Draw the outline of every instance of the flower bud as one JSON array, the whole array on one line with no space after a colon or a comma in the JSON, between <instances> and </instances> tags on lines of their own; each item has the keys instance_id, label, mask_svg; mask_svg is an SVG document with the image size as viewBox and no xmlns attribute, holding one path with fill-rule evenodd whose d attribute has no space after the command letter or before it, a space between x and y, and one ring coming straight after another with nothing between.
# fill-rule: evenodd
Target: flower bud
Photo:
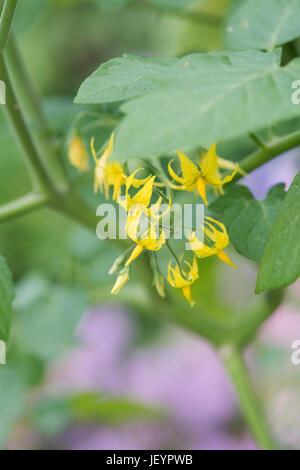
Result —
<instances>
[{"instance_id":1,"label":"flower bud","mask_svg":"<svg viewBox=\"0 0 300 470\"><path fill-rule=\"evenodd\" d=\"M75 136L72 140L69 147L69 160L72 165L76 168L81 171L86 171L89 167L89 157L83 142L82 141L79 136Z\"/></svg>"},{"instance_id":2,"label":"flower bud","mask_svg":"<svg viewBox=\"0 0 300 470\"><path fill-rule=\"evenodd\" d=\"M114 261L114 262L112 266L109 271L109 275L115 274L118 271L122 268L125 262L127 254L125 253L121 255Z\"/></svg>"},{"instance_id":3,"label":"flower bud","mask_svg":"<svg viewBox=\"0 0 300 470\"><path fill-rule=\"evenodd\" d=\"M111 292L112 295L118 294L121 289L127 282L130 278L129 273L129 268L124 268L126 269L122 270L116 281L116 282Z\"/></svg>"},{"instance_id":4,"label":"flower bud","mask_svg":"<svg viewBox=\"0 0 300 470\"><path fill-rule=\"evenodd\" d=\"M165 291L164 286L165 288L165 282L163 277L160 272L157 271L154 277L154 284L157 291L160 297L165 298Z\"/></svg>"}]
</instances>

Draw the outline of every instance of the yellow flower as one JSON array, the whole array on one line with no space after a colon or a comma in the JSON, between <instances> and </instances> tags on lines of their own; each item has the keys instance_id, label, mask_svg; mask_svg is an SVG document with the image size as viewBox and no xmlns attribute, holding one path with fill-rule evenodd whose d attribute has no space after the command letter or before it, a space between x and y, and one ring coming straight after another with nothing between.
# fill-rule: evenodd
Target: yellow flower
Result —
<instances>
[{"instance_id":1,"label":"yellow flower","mask_svg":"<svg viewBox=\"0 0 300 470\"><path fill-rule=\"evenodd\" d=\"M158 223L154 223L146 216L143 221L147 223L147 227L142 235L138 236L139 229L141 221L141 217L145 215L142 208L136 207L131 215L128 215L127 220L127 233L130 238L136 243L136 247L134 248L130 257L124 266L129 266L143 251L145 249L151 251L159 251L166 242L166 236L164 230L158 231Z\"/></svg>"},{"instance_id":2,"label":"yellow flower","mask_svg":"<svg viewBox=\"0 0 300 470\"><path fill-rule=\"evenodd\" d=\"M189 302L191 306L195 306L191 296L191 285L199 278L197 260L195 255L191 266L186 260L185 263L189 268L189 272L183 272L177 264L175 268L172 267L172 261L170 261L168 268L168 281L173 287L182 289L182 291L185 297Z\"/></svg>"},{"instance_id":3,"label":"yellow flower","mask_svg":"<svg viewBox=\"0 0 300 470\"><path fill-rule=\"evenodd\" d=\"M130 277L129 276L129 270L128 268L124 268L126 269L122 270L116 281L116 282L111 292L112 295L118 294L122 287L126 284Z\"/></svg>"},{"instance_id":4,"label":"yellow flower","mask_svg":"<svg viewBox=\"0 0 300 470\"><path fill-rule=\"evenodd\" d=\"M206 191L206 186L210 185L218 189L222 189L222 186L232 180L239 170L239 166L238 165L224 159L219 158L216 153L216 144L214 143L207 152L203 152L198 166L190 160L183 152L178 151L182 174L181 178L175 173L172 167L172 160L169 164L169 172L171 176L180 186L169 182L170 187L177 190L181 190L192 191L197 190L206 205L208 205ZM232 174L226 176L222 180L221 178L219 170L221 168L233 170Z\"/></svg>"},{"instance_id":5,"label":"yellow flower","mask_svg":"<svg viewBox=\"0 0 300 470\"><path fill-rule=\"evenodd\" d=\"M85 171L88 170L89 166L89 157L85 147L81 139L77 136L75 136L72 140L69 147L69 160L72 165L76 168L81 171Z\"/></svg>"},{"instance_id":6,"label":"yellow flower","mask_svg":"<svg viewBox=\"0 0 300 470\"><path fill-rule=\"evenodd\" d=\"M120 205L126 209L124 210L130 211L131 207L135 206L139 206L145 209L150 205L153 189L154 182L156 177L155 176L151 176L143 180L136 180L135 175L142 169L138 169L133 173L126 179L126 195L124 200L119 200ZM129 191L131 187L137 188L144 184L144 186L132 197L130 196Z\"/></svg>"},{"instance_id":7,"label":"yellow flower","mask_svg":"<svg viewBox=\"0 0 300 470\"><path fill-rule=\"evenodd\" d=\"M104 150L102 156L98 159L94 144L94 138L91 142L91 150L96 165L95 167L94 188L95 194L100 188L100 191L105 193L105 197L109 198L109 189L112 185L114 189L113 194L113 200L118 200L120 196L121 188L127 181L127 177L121 164L117 161L109 163L108 161L113 152L114 144L114 133L112 133L109 143ZM150 179L150 176L141 180L133 178L130 184L136 188L137 188Z\"/></svg>"},{"instance_id":8,"label":"yellow flower","mask_svg":"<svg viewBox=\"0 0 300 470\"><path fill-rule=\"evenodd\" d=\"M230 244L229 236L225 227L222 223L215 220L207 216L205 219L204 233L209 239L213 245L212 247L206 245L196 237L196 233L194 231L189 238L189 240L192 249L198 258L204 258L216 255L220 258L219 259L228 264L234 268L237 268L231 261L228 256L223 250Z\"/></svg>"},{"instance_id":9,"label":"yellow flower","mask_svg":"<svg viewBox=\"0 0 300 470\"><path fill-rule=\"evenodd\" d=\"M114 187L113 198L115 200L119 197L121 186L125 183L126 179L123 169L122 165L118 162L107 163L113 152L114 144L114 133L112 133L108 144L105 148L102 155L99 159L95 150L94 142L94 138L92 139L91 144L91 149L92 153L95 163L94 189L95 193L100 189L101 192L105 191L105 197L108 198L109 196L109 187L112 186Z\"/></svg>"}]
</instances>

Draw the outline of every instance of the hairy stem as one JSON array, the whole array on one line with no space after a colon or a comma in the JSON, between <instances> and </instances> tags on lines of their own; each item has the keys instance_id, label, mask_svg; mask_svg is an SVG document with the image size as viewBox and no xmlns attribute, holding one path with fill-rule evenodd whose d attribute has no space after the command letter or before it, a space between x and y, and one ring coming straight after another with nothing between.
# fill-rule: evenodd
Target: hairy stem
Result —
<instances>
[{"instance_id":1,"label":"hairy stem","mask_svg":"<svg viewBox=\"0 0 300 470\"><path fill-rule=\"evenodd\" d=\"M29 213L33 211L38 208L45 206L47 202L47 196L43 194L35 193L31 193L21 198L0 207L0 223L6 222L18 217Z\"/></svg>"},{"instance_id":2,"label":"hairy stem","mask_svg":"<svg viewBox=\"0 0 300 470\"><path fill-rule=\"evenodd\" d=\"M243 159L239 163L241 168L247 173L249 173L276 157L293 148L300 146L300 130L288 135L281 138L277 138L270 144L266 144L265 147L259 149ZM238 175L233 179L236 181L243 177L242 175Z\"/></svg>"},{"instance_id":3,"label":"hairy stem","mask_svg":"<svg viewBox=\"0 0 300 470\"><path fill-rule=\"evenodd\" d=\"M20 108L23 113L26 120L27 126L32 138L36 145L39 152L40 160L47 164L47 167L54 184L59 187L59 189L63 191L67 189L68 183L62 167L56 139L53 135L43 111L41 101L33 85L23 62L13 35L10 36L5 52L5 58L9 74Z\"/></svg>"},{"instance_id":4,"label":"hairy stem","mask_svg":"<svg viewBox=\"0 0 300 470\"><path fill-rule=\"evenodd\" d=\"M5 0L4 6L3 6L1 14L0 23L0 53L4 49L8 40L12 23L16 9L17 4L18 0Z\"/></svg>"},{"instance_id":5,"label":"hairy stem","mask_svg":"<svg viewBox=\"0 0 300 470\"><path fill-rule=\"evenodd\" d=\"M273 450L276 448L272 438L271 433L258 398L255 391L242 354L238 349L230 345L225 345L220 350L220 356L228 373L232 380L236 390L244 417L250 430L258 445L265 450Z\"/></svg>"},{"instance_id":6,"label":"hairy stem","mask_svg":"<svg viewBox=\"0 0 300 470\"><path fill-rule=\"evenodd\" d=\"M260 303L256 308L251 310L236 321L233 321L232 326L233 338L235 346L243 347L250 343L259 328L277 309L283 301L285 291L283 288L265 293Z\"/></svg>"},{"instance_id":7,"label":"hairy stem","mask_svg":"<svg viewBox=\"0 0 300 470\"><path fill-rule=\"evenodd\" d=\"M0 75L6 84L6 104L3 108L21 149L31 177L34 189L40 192L51 193L53 190L52 186L48 178L47 172L41 163L35 146L27 130L26 124L18 105L17 100L12 87L3 55L0 55Z\"/></svg>"}]
</instances>

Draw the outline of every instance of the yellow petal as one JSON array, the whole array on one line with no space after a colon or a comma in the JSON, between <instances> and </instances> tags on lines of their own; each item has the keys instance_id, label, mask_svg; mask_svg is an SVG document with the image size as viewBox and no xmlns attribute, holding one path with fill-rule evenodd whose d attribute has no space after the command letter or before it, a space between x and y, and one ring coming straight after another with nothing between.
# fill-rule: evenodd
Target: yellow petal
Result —
<instances>
[{"instance_id":1,"label":"yellow petal","mask_svg":"<svg viewBox=\"0 0 300 470\"><path fill-rule=\"evenodd\" d=\"M124 175L118 175L115 181L114 185L113 200L115 201L119 198L120 192L122 186L124 181L123 176Z\"/></svg>"},{"instance_id":2,"label":"yellow petal","mask_svg":"<svg viewBox=\"0 0 300 470\"><path fill-rule=\"evenodd\" d=\"M206 192L206 184L204 178L200 177L197 180L197 189L200 196L203 200L206 206L208 205L207 197Z\"/></svg>"},{"instance_id":3,"label":"yellow petal","mask_svg":"<svg viewBox=\"0 0 300 470\"><path fill-rule=\"evenodd\" d=\"M175 172L172 167L172 162L175 160L171 160L168 165L168 170L170 175L174 180L175 181L181 184L184 184L184 179L178 176Z\"/></svg>"},{"instance_id":4,"label":"yellow petal","mask_svg":"<svg viewBox=\"0 0 300 470\"><path fill-rule=\"evenodd\" d=\"M195 233L189 237L189 240L191 247L197 258L206 258L215 255L217 252L217 250L206 245L196 237Z\"/></svg>"},{"instance_id":5,"label":"yellow petal","mask_svg":"<svg viewBox=\"0 0 300 470\"><path fill-rule=\"evenodd\" d=\"M191 287L189 286L185 287L184 288L183 286L182 291L185 297L188 301L189 302L191 307L192 307L196 304L195 303L192 299L191 294Z\"/></svg>"},{"instance_id":6,"label":"yellow petal","mask_svg":"<svg viewBox=\"0 0 300 470\"><path fill-rule=\"evenodd\" d=\"M149 205L151 200L153 188L153 185L156 177L154 175L138 192L132 199L132 203L134 204L138 204L144 206L146 209Z\"/></svg>"},{"instance_id":7,"label":"yellow petal","mask_svg":"<svg viewBox=\"0 0 300 470\"><path fill-rule=\"evenodd\" d=\"M200 165L201 170L204 177L209 180L211 178L215 177L216 174L218 170L217 156L216 151L216 145L214 142L208 151L208 152L202 154Z\"/></svg>"},{"instance_id":8,"label":"yellow petal","mask_svg":"<svg viewBox=\"0 0 300 470\"><path fill-rule=\"evenodd\" d=\"M151 177L151 175L149 175L149 176L143 179L136 179L134 178L131 183L131 184L134 188L138 188L143 185L147 183Z\"/></svg>"},{"instance_id":9,"label":"yellow petal","mask_svg":"<svg viewBox=\"0 0 300 470\"><path fill-rule=\"evenodd\" d=\"M96 165L98 164L97 153L96 155L95 144L95 139L94 136L91 140L90 146L91 148L91 152Z\"/></svg>"},{"instance_id":10,"label":"yellow petal","mask_svg":"<svg viewBox=\"0 0 300 470\"><path fill-rule=\"evenodd\" d=\"M104 150L103 154L102 155L99 160L99 163L104 166L106 165L108 159L109 159L113 152L114 146L114 133L112 133L108 144Z\"/></svg>"},{"instance_id":11,"label":"yellow petal","mask_svg":"<svg viewBox=\"0 0 300 470\"><path fill-rule=\"evenodd\" d=\"M126 263L125 266L127 267L142 253L143 249L143 247L139 245L137 245L134 249L130 257Z\"/></svg>"},{"instance_id":12,"label":"yellow petal","mask_svg":"<svg viewBox=\"0 0 300 470\"><path fill-rule=\"evenodd\" d=\"M227 254L223 251L219 251L217 254L218 258L222 261L226 263L231 266L231 267L236 268L236 267L231 261Z\"/></svg>"},{"instance_id":13,"label":"yellow petal","mask_svg":"<svg viewBox=\"0 0 300 470\"><path fill-rule=\"evenodd\" d=\"M176 190L183 190L188 191L189 189L184 186L179 186L174 184L168 180L168 182L167 180L169 186L173 189Z\"/></svg>"},{"instance_id":14,"label":"yellow petal","mask_svg":"<svg viewBox=\"0 0 300 470\"><path fill-rule=\"evenodd\" d=\"M205 217L205 222L209 227L211 231L212 232L208 233L205 228L205 230L208 235L215 244L216 245L216 249L217 251L221 251L228 246L230 242L228 234L226 228L224 224L216 220L209 217ZM213 225L210 223L206 221L209 220L215 224ZM216 229L215 226L214 225L216 225L220 230Z\"/></svg>"},{"instance_id":15,"label":"yellow petal","mask_svg":"<svg viewBox=\"0 0 300 470\"><path fill-rule=\"evenodd\" d=\"M189 186L195 183L197 179L200 175L200 172L197 167L184 153L179 150L178 155L180 160L183 177L184 185Z\"/></svg>"}]
</instances>

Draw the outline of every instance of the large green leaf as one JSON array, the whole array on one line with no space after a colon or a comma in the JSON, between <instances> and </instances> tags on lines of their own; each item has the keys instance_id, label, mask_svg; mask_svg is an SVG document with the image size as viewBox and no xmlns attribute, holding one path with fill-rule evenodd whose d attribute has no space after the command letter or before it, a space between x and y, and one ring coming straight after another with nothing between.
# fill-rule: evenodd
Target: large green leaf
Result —
<instances>
[{"instance_id":1,"label":"large green leaf","mask_svg":"<svg viewBox=\"0 0 300 470\"><path fill-rule=\"evenodd\" d=\"M0 366L0 417L1 415L0 424L0 448L3 448L5 441L9 434L12 426L15 421L20 415L23 409L25 399L26 383L23 375L19 373L17 369L6 365L8 366Z\"/></svg>"},{"instance_id":2,"label":"large green leaf","mask_svg":"<svg viewBox=\"0 0 300 470\"><path fill-rule=\"evenodd\" d=\"M79 288L72 288L60 286L52 286L48 284L37 286L36 281L29 279L21 286L19 297L27 298L27 302L23 300L20 310L17 304L16 308L21 311L19 311L17 322L19 339L23 349L28 352L45 361L50 360L72 345L74 338L74 332L77 325L86 309L86 300L85 296ZM34 296L34 292L31 292L34 287L40 290L38 296Z\"/></svg>"},{"instance_id":3,"label":"large green leaf","mask_svg":"<svg viewBox=\"0 0 300 470\"><path fill-rule=\"evenodd\" d=\"M291 186L283 203L270 235L261 263L259 271L256 289L256 293L287 286L297 280L300 275L300 173L298 173Z\"/></svg>"},{"instance_id":4,"label":"large green leaf","mask_svg":"<svg viewBox=\"0 0 300 470\"><path fill-rule=\"evenodd\" d=\"M103 64L89 77L85 80L80 88L77 96L74 102L89 104L102 103L120 101L130 99L144 94L156 88L162 72L170 65L176 63L176 59L153 57L142 57L125 54L122 58L115 58Z\"/></svg>"},{"instance_id":5,"label":"large green leaf","mask_svg":"<svg viewBox=\"0 0 300 470\"><path fill-rule=\"evenodd\" d=\"M285 196L284 184L275 186L271 189L263 201L256 200L251 193L246 187L240 185L236 185L230 188L223 197L218 198L214 203L210 205L210 209L216 214L217 218L223 222L227 229L232 243L236 250L242 255L251 260L260 261L264 251L270 232Z\"/></svg>"},{"instance_id":6,"label":"large green leaf","mask_svg":"<svg viewBox=\"0 0 300 470\"><path fill-rule=\"evenodd\" d=\"M7 341L9 336L10 327L11 319L11 315L12 301L14 297L14 291L12 278L10 270L3 256L0 254L0 340Z\"/></svg>"},{"instance_id":7,"label":"large green leaf","mask_svg":"<svg viewBox=\"0 0 300 470\"><path fill-rule=\"evenodd\" d=\"M43 398L36 406L33 413L33 417L35 424L41 433L50 436L59 434L68 426L73 423L96 423L108 426L118 426L141 420L159 420L165 416L164 410L131 399L126 397L109 397L100 393L94 392L85 392L80 394L49 397Z\"/></svg>"},{"instance_id":8,"label":"large green leaf","mask_svg":"<svg viewBox=\"0 0 300 470\"><path fill-rule=\"evenodd\" d=\"M74 418L80 419L82 421L90 421L99 422L103 424L118 425L123 424L129 421L143 419L158 419L163 416L162 410L125 397L111 397L103 396L98 393L90 392L92 393L83 393L69 398L69 402Z\"/></svg>"},{"instance_id":9,"label":"large green leaf","mask_svg":"<svg viewBox=\"0 0 300 470\"><path fill-rule=\"evenodd\" d=\"M141 58L125 56L102 66L81 88L77 101L95 103L136 98L122 106L122 110L126 115L119 128L116 137L115 156L122 160L136 156L148 157L177 149L201 145L206 147L214 140L229 139L299 115L300 107L291 103L291 85L300 75L300 59L296 59L285 67L280 67L280 50L270 53L256 51L234 52L217 52L206 54L193 54L176 61L157 58Z\"/></svg>"},{"instance_id":10,"label":"large green leaf","mask_svg":"<svg viewBox=\"0 0 300 470\"><path fill-rule=\"evenodd\" d=\"M277 46L288 42L300 36L300 0L237 0L228 19L226 26L226 42L228 47L235 50L256 49L272 50Z\"/></svg>"}]
</instances>

